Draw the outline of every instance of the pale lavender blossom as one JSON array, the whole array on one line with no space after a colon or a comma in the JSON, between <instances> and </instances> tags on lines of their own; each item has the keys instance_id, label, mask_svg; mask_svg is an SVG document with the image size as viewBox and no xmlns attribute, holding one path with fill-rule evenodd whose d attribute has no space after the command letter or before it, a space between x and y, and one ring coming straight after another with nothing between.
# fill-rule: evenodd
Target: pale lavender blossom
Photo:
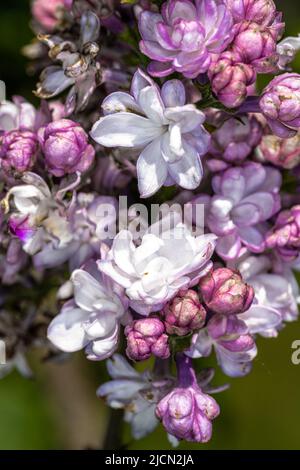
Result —
<instances>
[{"instance_id":1,"label":"pale lavender blossom","mask_svg":"<svg viewBox=\"0 0 300 470\"><path fill-rule=\"evenodd\" d=\"M226 169L231 164L238 164L244 161L261 141L263 133L263 129L261 124L255 115L251 115L247 116L242 116L240 120L233 118L226 120L217 130L212 133L211 143L209 151L210 158L206 161L211 171L218 171L221 169Z\"/></svg>"},{"instance_id":2,"label":"pale lavender blossom","mask_svg":"<svg viewBox=\"0 0 300 470\"><path fill-rule=\"evenodd\" d=\"M300 75L295 73L285 73L274 78L263 91L259 104L261 111L266 118L269 125L273 133L279 137L284 138L292 137L296 135L300 127Z\"/></svg>"},{"instance_id":3,"label":"pale lavender blossom","mask_svg":"<svg viewBox=\"0 0 300 470\"><path fill-rule=\"evenodd\" d=\"M235 315L228 315L216 314L210 319L205 329L200 330L200 332L193 337L191 347L187 354L193 358L206 357L210 355L212 351L212 347L214 347L219 365L225 374L232 377L238 377L243 376L249 373L251 369L251 364L257 353L257 348L253 338L249 333L249 329L246 323L242 319Z\"/></svg>"},{"instance_id":4,"label":"pale lavender blossom","mask_svg":"<svg viewBox=\"0 0 300 470\"><path fill-rule=\"evenodd\" d=\"M94 140L105 147L125 147L141 150L137 163L137 173L139 190L142 197L149 197L159 190L163 185L177 184L185 189L194 189L199 186L202 176L202 168L200 157L207 152L210 136L203 126L205 115L192 104L186 104L185 91L184 85L178 80L167 81L160 90L156 84L145 74L140 69L134 75L131 88L131 94L120 92L113 93L104 100L102 106L105 116L99 119L92 128L91 135Z\"/></svg>"},{"instance_id":5,"label":"pale lavender blossom","mask_svg":"<svg viewBox=\"0 0 300 470\"><path fill-rule=\"evenodd\" d=\"M70 271L80 267L91 258L98 257L100 247L102 242L111 243L111 234L115 231L117 208L117 199L107 196L97 196L91 193L85 193L79 192L74 199L70 207L66 209L65 216L68 220L68 224L64 224L62 232L53 237L53 228L61 222L56 213L51 214L44 224L47 231L44 235L42 247L39 252L34 255L33 263L36 268L52 268L61 265L68 260Z\"/></svg>"},{"instance_id":6,"label":"pale lavender blossom","mask_svg":"<svg viewBox=\"0 0 300 470\"><path fill-rule=\"evenodd\" d=\"M173 386L175 380L163 367L164 375L158 374L155 367L153 373L147 370L141 373L137 371L128 363L124 357L119 354L115 354L106 362L109 375L113 380L105 383L98 388L97 393L98 397L103 397L112 408L125 410L124 420L131 424L132 434L135 439L140 439L153 431L159 422L155 414L155 409L158 402Z\"/></svg>"},{"instance_id":7,"label":"pale lavender blossom","mask_svg":"<svg viewBox=\"0 0 300 470\"><path fill-rule=\"evenodd\" d=\"M212 425L211 421L217 417L219 413L219 406L213 398L203 392L197 383L197 379L193 368L191 359L183 355L177 355L178 384L168 395L161 399L156 408L156 415L161 420L163 425L167 432L178 439L184 439L190 442L206 442L210 440L212 433Z\"/></svg>"},{"instance_id":8,"label":"pale lavender blossom","mask_svg":"<svg viewBox=\"0 0 300 470\"><path fill-rule=\"evenodd\" d=\"M265 228L264 223L280 210L280 200L279 191L281 184L281 173L276 169L253 162L249 162L240 167L231 168L213 177L212 184L215 195L211 197L206 195L198 196L193 203L201 203L206 205L206 218L209 229L218 236L216 251L223 259L234 259L240 255L244 247L253 252L258 253L265 249Z\"/></svg>"},{"instance_id":9,"label":"pale lavender blossom","mask_svg":"<svg viewBox=\"0 0 300 470\"><path fill-rule=\"evenodd\" d=\"M65 304L60 312L51 322L48 328L48 339L58 348L66 352L74 352L85 348L88 359L95 360L102 360L112 355L115 351L118 345L119 330L121 321L126 322L127 318L127 301L121 288L113 283L111 280L100 273L97 268L96 263L91 262L86 265L85 269L81 269L75 270L72 274L71 279L74 291L74 298Z\"/></svg>"},{"instance_id":10,"label":"pale lavender blossom","mask_svg":"<svg viewBox=\"0 0 300 470\"><path fill-rule=\"evenodd\" d=\"M194 78L198 75L207 71L211 61L211 54L218 54L226 49L232 38L232 28L233 24L232 17L223 0L197 0L193 2L189 0L169 0L162 5L161 13L155 13L151 11L145 11L140 14L139 21L139 28L142 38L140 48L142 52L153 60L148 67L148 72L155 76L165 76L176 71L189 78Z\"/></svg>"},{"instance_id":11,"label":"pale lavender blossom","mask_svg":"<svg viewBox=\"0 0 300 470\"><path fill-rule=\"evenodd\" d=\"M249 310L237 316L246 323L251 334L259 334L266 337L273 337L277 336L279 330L282 328L283 322L289 322L294 321L298 318L299 288L294 275L289 267L282 268L274 270L274 260L268 256L264 255L255 256L248 253L241 258L228 264L233 266L240 271L244 279L253 287L255 294L253 302Z\"/></svg>"},{"instance_id":12,"label":"pale lavender blossom","mask_svg":"<svg viewBox=\"0 0 300 470\"><path fill-rule=\"evenodd\" d=\"M210 234L194 237L185 224L179 224L173 228L158 235L151 233L151 228L143 237L139 246L134 245L132 233L123 229L115 238L110 251L106 259L98 262L100 270L124 287L130 302L130 307L142 315L161 310L167 302L171 299L182 289L196 285L201 276L205 275L211 267L210 259L214 249L216 236ZM180 252L180 256L173 255Z\"/></svg>"},{"instance_id":13,"label":"pale lavender blossom","mask_svg":"<svg viewBox=\"0 0 300 470\"><path fill-rule=\"evenodd\" d=\"M38 114L36 110L33 105L28 102L23 98L19 96L15 96L12 101L4 101L0 103L0 131L12 131L16 130L25 131L35 131L37 126L36 125Z\"/></svg>"}]
</instances>

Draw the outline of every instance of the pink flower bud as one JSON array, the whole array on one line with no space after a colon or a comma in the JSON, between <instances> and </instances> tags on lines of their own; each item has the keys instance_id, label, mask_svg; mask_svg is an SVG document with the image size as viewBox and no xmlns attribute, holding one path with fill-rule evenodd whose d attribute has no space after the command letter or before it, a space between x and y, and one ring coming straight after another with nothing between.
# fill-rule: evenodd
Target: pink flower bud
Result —
<instances>
[{"instance_id":1,"label":"pink flower bud","mask_svg":"<svg viewBox=\"0 0 300 470\"><path fill-rule=\"evenodd\" d=\"M228 315L241 313L249 309L254 297L254 291L252 287L243 282L243 280L240 274L227 268L218 268L200 279L199 288L204 302L209 309L216 313L220 313Z\"/></svg>"},{"instance_id":2,"label":"pink flower bud","mask_svg":"<svg viewBox=\"0 0 300 470\"><path fill-rule=\"evenodd\" d=\"M200 329L204 324L206 316L206 312L200 301L197 293L193 290L189 290L184 293L175 297L171 302L166 305L163 311L167 333L182 336L187 334L192 331Z\"/></svg>"},{"instance_id":3,"label":"pink flower bud","mask_svg":"<svg viewBox=\"0 0 300 470\"><path fill-rule=\"evenodd\" d=\"M257 23L245 21L238 26L237 33L234 39L232 49L239 57L239 62L251 65L257 72L266 73L274 71L278 60L278 55L276 51L276 41L273 37L272 32L269 28L262 28Z\"/></svg>"},{"instance_id":4,"label":"pink flower bud","mask_svg":"<svg viewBox=\"0 0 300 470\"><path fill-rule=\"evenodd\" d=\"M253 21L259 24L264 26L268 25L275 19L277 11L273 0L227 0L227 5L236 23L244 20L248 20Z\"/></svg>"},{"instance_id":5,"label":"pink flower bud","mask_svg":"<svg viewBox=\"0 0 300 470\"><path fill-rule=\"evenodd\" d=\"M148 359L153 353L153 355L164 359L170 356L170 351L168 343L168 336L165 332L165 327L162 321L157 318L150 317L145 319L137 320L125 327L125 334L127 338L127 344L126 353L129 358L136 361Z\"/></svg>"},{"instance_id":6,"label":"pink flower bud","mask_svg":"<svg viewBox=\"0 0 300 470\"><path fill-rule=\"evenodd\" d=\"M86 133L80 125L68 119L60 119L49 124L44 128L40 129L39 133L39 137L45 159L49 172L56 176L60 177L71 173L87 171L93 162L95 154L93 146L88 143L88 137Z\"/></svg>"},{"instance_id":7,"label":"pink flower bud","mask_svg":"<svg viewBox=\"0 0 300 470\"><path fill-rule=\"evenodd\" d=\"M295 73L285 73L274 78L264 90L259 103L261 111L266 118L269 125L274 134L282 138L286 138L295 136L300 127L300 75Z\"/></svg>"},{"instance_id":8,"label":"pink flower bud","mask_svg":"<svg viewBox=\"0 0 300 470\"><path fill-rule=\"evenodd\" d=\"M38 140L35 134L30 131L16 131L5 132L0 139L0 149L1 167L7 174L15 171L21 173L30 170L33 166L35 162L38 149Z\"/></svg>"},{"instance_id":9,"label":"pink flower bud","mask_svg":"<svg viewBox=\"0 0 300 470\"><path fill-rule=\"evenodd\" d=\"M260 160L266 160L281 168L290 169L295 168L300 162L300 133L298 132L295 136L287 139L283 139L274 135L264 135L260 144L256 149L256 154Z\"/></svg>"},{"instance_id":10,"label":"pink flower bud","mask_svg":"<svg viewBox=\"0 0 300 470\"><path fill-rule=\"evenodd\" d=\"M254 69L249 65L238 62L239 57L229 52L225 52L219 56L219 58L210 66L208 74L211 82L212 89L215 94L222 103L229 108L232 108L240 106L246 98L248 92L247 87L254 83L256 76Z\"/></svg>"}]
</instances>

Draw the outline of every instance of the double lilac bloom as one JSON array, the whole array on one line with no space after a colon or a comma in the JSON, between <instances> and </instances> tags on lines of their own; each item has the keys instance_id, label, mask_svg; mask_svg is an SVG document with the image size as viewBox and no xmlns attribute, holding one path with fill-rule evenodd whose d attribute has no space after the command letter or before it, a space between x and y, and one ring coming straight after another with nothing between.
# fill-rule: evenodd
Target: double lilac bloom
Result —
<instances>
[{"instance_id":1,"label":"double lilac bloom","mask_svg":"<svg viewBox=\"0 0 300 470\"><path fill-rule=\"evenodd\" d=\"M279 191L281 183L281 174L276 169L252 162L239 167L229 169L224 172L213 177L212 184L215 195L211 197L206 195L196 198L195 203L204 203L207 209L206 218L209 229L218 236L216 251L225 260L237 258L241 253L243 246L253 252L259 253L265 249L265 235L266 229L264 223L280 210L280 200Z\"/></svg>"},{"instance_id":2,"label":"double lilac bloom","mask_svg":"<svg viewBox=\"0 0 300 470\"><path fill-rule=\"evenodd\" d=\"M92 128L91 135L96 142L106 147L123 147L139 149L141 153L137 161L137 173L139 190L142 197L149 197L159 190L163 185L177 184L185 189L196 189L199 185L203 174L200 156L207 152L211 135L202 127L206 116L192 104L186 104L185 89L183 84L178 80L172 80L165 82L161 89L145 74L139 69L134 75L131 88L131 94L120 92L111 93L103 102L102 106L105 116L99 119Z\"/></svg>"},{"instance_id":3,"label":"double lilac bloom","mask_svg":"<svg viewBox=\"0 0 300 470\"><path fill-rule=\"evenodd\" d=\"M208 0L198 0L194 2L187 0L169 0L162 5L161 14L148 11L142 12L139 18L139 28L142 39L140 43L140 50L152 60L147 71L152 75L161 77L166 76L176 71L189 78L194 78L201 73L205 73L208 69L212 59L212 54L218 54L225 50L232 38L232 30L233 22L231 14L224 1Z\"/></svg>"}]
</instances>

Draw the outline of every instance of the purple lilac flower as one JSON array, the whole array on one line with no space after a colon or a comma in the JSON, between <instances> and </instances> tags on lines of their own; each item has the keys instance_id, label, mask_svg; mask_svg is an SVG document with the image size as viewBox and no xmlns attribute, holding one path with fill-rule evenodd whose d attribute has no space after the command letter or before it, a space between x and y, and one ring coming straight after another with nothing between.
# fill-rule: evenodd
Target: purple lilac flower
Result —
<instances>
[{"instance_id":1,"label":"purple lilac flower","mask_svg":"<svg viewBox=\"0 0 300 470\"><path fill-rule=\"evenodd\" d=\"M288 210L283 211L278 215L274 226L270 232L266 235L266 245L268 248L275 249L279 255L283 259L288 262L294 260L299 256L300 248L300 206L298 205Z\"/></svg>"},{"instance_id":2,"label":"purple lilac flower","mask_svg":"<svg viewBox=\"0 0 300 470\"><path fill-rule=\"evenodd\" d=\"M153 355L165 359L170 356L170 351L168 343L168 336L163 322L157 318L153 317L137 320L125 327L125 335L127 339L127 343L126 354L130 359L138 361L147 359Z\"/></svg>"},{"instance_id":3,"label":"purple lilac flower","mask_svg":"<svg viewBox=\"0 0 300 470\"><path fill-rule=\"evenodd\" d=\"M68 119L62 119L51 123L39 131L39 137L48 170L54 175L60 177L70 173L87 171L92 164L95 156L95 151L92 145L88 143L88 136L80 125Z\"/></svg>"},{"instance_id":4,"label":"purple lilac flower","mask_svg":"<svg viewBox=\"0 0 300 470\"><path fill-rule=\"evenodd\" d=\"M170 302L163 308L164 321L166 328L168 334L175 334L181 336L185 335L193 331L201 328L204 324L206 316L206 311L200 301L198 294L193 290L190 289L181 293L180 293Z\"/></svg>"},{"instance_id":5,"label":"purple lilac flower","mask_svg":"<svg viewBox=\"0 0 300 470\"><path fill-rule=\"evenodd\" d=\"M152 60L148 68L150 74L156 76L165 76L175 71L180 73L189 78L194 78L198 75L207 71L211 61L211 54L218 54L226 49L232 38L232 17L223 0L195 0L195 3L188 0L169 0L162 5L161 13L154 13L150 11L145 11L140 14L139 21L139 28L142 38L140 45L140 50Z\"/></svg>"},{"instance_id":6,"label":"purple lilac flower","mask_svg":"<svg viewBox=\"0 0 300 470\"><path fill-rule=\"evenodd\" d=\"M295 136L300 127L300 75L295 73L285 73L274 78L267 86L263 92L259 103L261 111L266 118L269 125L273 133L279 137L286 138Z\"/></svg>"},{"instance_id":7,"label":"purple lilac flower","mask_svg":"<svg viewBox=\"0 0 300 470\"><path fill-rule=\"evenodd\" d=\"M241 313L248 310L253 300L254 294L253 288L244 282L240 274L227 268L219 268L212 271L200 279L199 286L200 293L206 306L215 313L230 315Z\"/></svg>"},{"instance_id":8,"label":"purple lilac flower","mask_svg":"<svg viewBox=\"0 0 300 470\"><path fill-rule=\"evenodd\" d=\"M253 337L249 334L249 330L246 323L235 315L228 315L216 314L209 321L206 328L201 330L193 338L191 347L187 354L193 358L206 357L210 355L213 347L214 347L219 364L225 374L232 377L238 377L243 376L249 373L251 369L251 363L257 354L257 349Z\"/></svg>"},{"instance_id":9,"label":"purple lilac flower","mask_svg":"<svg viewBox=\"0 0 300 470\"><path fill-rule=\"evenodd\" d=\"M167 432L178 439L184 439L190 442L206 442L210 440L212 433L212 425L211 421L217 417L219 413L219 406L213 398L202 392L197 382L191 359L183 355L177 355L178 385L159 402L156 408L156 415L161 421Z\"/></svg>"},{"instance_id":10,"label":"purple lilac flower","mask_svg":"<svg viewBox=\"0 0 300 470\"><path fill-rule=\"evenodd\" d=\"M263 223L272 217L280 208L280 200L279 191L281 183L281 175L278 170L253 162L249 162L240 167L231 168L220 174L213 176L212 184L215 195L211 197L204 195L195 199L194 203L204 203L206 207L206 218L209 229L218 236L216 251L223 259L232 259L240 255L243 247L253 252L259 253L265 249L265 227Z\"/></svg>"}]
</instances>

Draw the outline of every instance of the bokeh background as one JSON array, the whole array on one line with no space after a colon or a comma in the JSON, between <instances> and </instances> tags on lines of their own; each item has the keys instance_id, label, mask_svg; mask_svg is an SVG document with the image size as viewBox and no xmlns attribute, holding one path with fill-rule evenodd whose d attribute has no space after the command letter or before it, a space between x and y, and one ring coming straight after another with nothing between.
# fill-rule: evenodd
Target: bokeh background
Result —
<instances>
[{"instance_id":1,"label":"bokeh background","mask_svg":"<svg viewBox=\"0 0 300 470\"><path fill-rule=\"evenodd\" d=\"M105 365L92 363L85 360L82 354L73 355L71 360L63 364L41 363L41 355L33 352L29 359L35 378L30 380L24 379L15 372L0 381L0 449L76 449L101 448L105 440L108 424L111 417L104 403L96 398L95 391L98 385L107 379ZM181 444L180 449L300 449L300 366L291 364L292 341L300 338L300 321L286 326L277 339L258 339L259 352L250 375L241 379L229 379L218 372L215 378L215 384L230 383L230 389L216 396L221 408L221 416L215 420L213 438L209 444L203 445ZM0 78L6 82L8 97L16 93L34 101L32 93L36 79L26 74L26 60L21 53L21 48L33 38L30 28L30 0L2 0L0 8ZM132 441L129 426L124 424L122 428L118 425L123 445L129 449L170 449L165 433L160 426L152 435L139 441ZM300 2L296 0L277 1L278 8L283 10L287 26L286 35L296 35L300 30ZM300 53L295 63L295 70L300 72ZM213 365L213 361L207 360L204 365Z\"/></svg>"}]
</instances>

